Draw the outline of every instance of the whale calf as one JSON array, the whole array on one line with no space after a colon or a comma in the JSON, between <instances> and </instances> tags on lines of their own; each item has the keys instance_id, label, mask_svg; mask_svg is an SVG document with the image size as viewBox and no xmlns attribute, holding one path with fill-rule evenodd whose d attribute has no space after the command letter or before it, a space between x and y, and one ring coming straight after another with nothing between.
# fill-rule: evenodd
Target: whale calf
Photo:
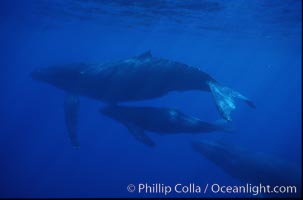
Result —
<instances>
[{"instance_id":1,"label":"whale calf","mask_svg":"<svg viewBox=\"0 0 303 200\"><path fill-rule=\"evenodd\" d=\"M48 83L67 92L67 99L65 105L69 107L68 110L71 111L73 107L77 110L79 104L77 98L79 96L84 96L103 101L109 104L116 104L120 102L143 100L162 96L172 91L179 91L198 90L211 92L215 100L219 112L224 119L231 120L230 112L236 108L235 103L235 99L241 99L247 103L250 107L255 107L252 101L241 94L221 84L209 75L198 68L189 66L182 63L155 57L149 51L137 56L118 61L101 64L94 64L80 63L52 66L35 70L31 74L33 79ZM76 120L65 120L74 123L69 123L68 128L71 138L75 138L76 124ZM78 112L68 112L72 114Z\"/></svg>"},{"instance_id":2,"label":"whale calf","mask_svg":"<svg viewBox=\"0 0 303 200\"><path fill-rule=\"evenodd\" d=\"M191 133L195 134L200 133L204 133L218 131L229 132L233 131L230 127L225 125L221 123L215 124L208 123L201 120L192 116L187 115L176 109L169 108L151 107L125 106L110 105L100 109L101 113L119 122L128 128L129 132L138 140L143 143L149 146L155 146L154 142L145 134L145 131L149 131L161 134Z\"/></svg>"},{"instance_id":3,"label":"whale calf","mask_svg":"<svg viewBox=\"0 0 303 200\"><path fill-rule=\"evenodd\" d=\"M244 184L248 183L251 184L258 185L262 182L262 185L269 185L273 188L275 186L295 186L297 191L289 194L290 195L295 196L300 195L301 189L301 174L298 168L294 164L290 162L276 157L272 155L261 152L252 152L245 149L211 141L200 141L198 142L192 142L192 148L197 152L215 164L232 177L237 179ZM281 195L285 197L286 193Z\"/></svg>"}]
</instances>

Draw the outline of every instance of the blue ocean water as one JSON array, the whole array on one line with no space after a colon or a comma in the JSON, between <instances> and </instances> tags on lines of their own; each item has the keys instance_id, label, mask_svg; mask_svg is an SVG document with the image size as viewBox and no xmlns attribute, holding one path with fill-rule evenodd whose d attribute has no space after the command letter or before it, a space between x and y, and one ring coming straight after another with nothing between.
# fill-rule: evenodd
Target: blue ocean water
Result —
<instances>
[{"instance_id":1,"label":"blue ocean water","mask_svg":"<svg viewBox=\"0 0 303 200\"><path fill-rule=\"evenodd\" d=\"M0 85L1 89L0 110L0 197L232 197L236 196L255 197L250 194L203 193L205 184L242 185L241 181L229 175L219 166L191 149L190 142L199 140L224 142L231 146L247 149L251 152L263 152L280 158L286 162L292 163L301 170L302 143L301 128L301 92L302 4L300 0L266 0L262 1L238 0L191 0L187 1L173 0L62 0L35 0L21 1L0 1L0 23L1 61ZM190 134L163 135L147 132L156 143L156 147L152 148L147 147L135 140L124 126L109 118L100 114L99 110L105 103L81 96L78 130L81 148L77 149L71 146L64 121L63 101L65 93L57 88L32 80L30 74L34 69L60 63L75 62L104 62L125 59L142 53L148 50L155 56L177 61L200 68L222 83L248 96L256 104L256 109L252 109L238 100L236 109L232 112L233 126L238 130L234 133L216 132L196 135ZM178 108L183 112L209 122L213 122L220 118L212 97L209 93L198 91L172 92L160 98L128 103L132 105L158 106ZM192 183L202 186L202 193L177 193L165 194L128 192L127 186L133 183L136 187L140 184L161 184L172 186L178 183L185 185Z\"/></svg>"}]
</instances>

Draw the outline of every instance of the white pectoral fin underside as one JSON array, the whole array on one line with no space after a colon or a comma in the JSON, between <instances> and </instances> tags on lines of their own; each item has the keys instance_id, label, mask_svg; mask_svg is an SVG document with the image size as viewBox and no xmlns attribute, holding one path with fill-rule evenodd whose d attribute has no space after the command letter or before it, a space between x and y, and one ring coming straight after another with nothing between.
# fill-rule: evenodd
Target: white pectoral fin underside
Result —
<instances>
[{"instance_id":1,"label":"white pectoral fin underside","mask_svg":"<svg viewBox=\"0 0 303 200\"><path fill-rule=\"evenodd\" d=\"M134 136L135 139L144 144L151 147L155 146L155 144L151 139L151 138L146 135L143 129L140 128L132 124L128 123L124 125L128 128L128 129L130 133Z\"/></svg>"},{"instance_id":2,"label":"white pectoral fin underside","mask_svg":"<svg viewBox=\"0 0 303 200\"><path fill-rule=\"evenodd\" d=\"M67 129L71 144L76 147L80 146L79 145L78 137L77 132L78 117L79 107L80 102L78 96L73 95L71 94L67 94L64 100L64 104L65 120L66 125Z\"/></svg>"},{"instance_id":3,"label":"white pectoral fin underside","mask_svg":"<svg viewBox=\"0 0 303 200\"><path fill-rule=\"evenodd\" d=\"M223 86L218 83L213 82L209 82L208 84L216 103L216 105L220 113L226 120L231 121L231 117L230 115L231 111L235 109L236 107L235 103L235 99L241 99L247 103L250 107L255 108L255 106L252 101L251 101L247 98L238 92L233 90L233 89Z\"/></svg>"}]
</instances>

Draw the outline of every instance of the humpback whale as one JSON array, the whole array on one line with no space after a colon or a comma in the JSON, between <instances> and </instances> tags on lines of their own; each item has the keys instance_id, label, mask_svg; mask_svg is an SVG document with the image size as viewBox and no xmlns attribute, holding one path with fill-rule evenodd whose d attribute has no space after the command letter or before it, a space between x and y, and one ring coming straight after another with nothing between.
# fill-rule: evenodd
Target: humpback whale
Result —
<instances>
[{"instance_id":1,"label":"humpback whale","mask_svg":"<svg viewBox=\"0 0 303 200\"><path fill-rule=\"evenodd\" d=\"M100 109L101 113L119 122L128 128L129 132L139 141L149 146L155 146L154 142L146 135L144 131L149 131L161 134L191 133L195 134L198 133L204 133L218 131L229 132L233 130L224 124L220 123L214 124L208 123L201 120L192 116L187 115L176 109L169 108L151 107L125 106L110 105Z\"/></svg>"},{"instance_id":2,"label":"humpback whale","mask_svg":"<svg viewBox=\"0 0 303 200\"><path fill-rule=\"evenodd\" d=\"M252 152L245 149L211 141L200 141L198 142L192 142L192 148L197 152L212 162L219 167L228 174L234 178L237 179L244 184L248 183L258 185L262 182L262 185L270 185L271 187L278 186L296 186L296 194L289 194L291 195L299 195L301 188L301 174L298 168L292 163L269 154L262 152Z\"/></svg>"},{"instance_id":3,"label":"humpback whale","mask_svg":"<svg viewBox=\"0 0 303 200\"><path fill-rule=\"evenodd\" d=\"M68 100L65 101L69 111L78 109L78 96L84 96L103 101L109 104L116 104L121 102L150 99L162 96L172 91L177 91L198 90L211 92L216 103L219 112L224 119L231 120L230 112L236 108L235 103L235 99L240 99L247 103L250 107L255 107L252 101L241 94L221 84L209 75L198 68L194 67L178 62L152 56L151 52L148 51L143 54L126 59L102 64L98 64L78 63L52 66L35 70L31 74L33 79L48 83L56 87L64 90L67 94ZM73 123L67 125L71 138L75 138L76 124L76 120L65 120ZM74 111L69 113L78 113Z\"/></svg>"}]
</instances>

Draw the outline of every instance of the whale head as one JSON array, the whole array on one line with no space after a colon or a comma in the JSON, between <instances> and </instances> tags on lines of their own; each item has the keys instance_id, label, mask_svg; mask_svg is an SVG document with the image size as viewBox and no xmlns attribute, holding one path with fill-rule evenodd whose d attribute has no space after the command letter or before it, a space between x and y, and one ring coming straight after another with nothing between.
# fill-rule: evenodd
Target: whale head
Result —
<instances>
[{"instance_id":1,"label":"whale head","mask_svg":"<svg viewBox=\"0 0 303 200\"><path fill-rule=\"evenodd\" d=\"M31 72L31 75L32 79L50 84L56 86L60 88L70 90L74 88L72 87L75 87L77 81L79 81L83 73L83 71L79 66L71 65L65 65L61 66L54 66L42 68L37 69Z\"/></svg>"},{"instance_id":2,"label":"whale head","mask_svg":"<svg viewBox=\"0 0 303 200\"><path fill-rule=\"evenodd\" d=\"M211 156L211 154L219 153L220 154L225 151L224 147L218 143L211 141L205 140L202 140L198 141L192 142L192 146L194 150L203 154L206 156Z\"/></svg>"},{"instance_id":3,"label":"whale head","mask_svg":"<svg viewBox=\"0 0 303 200\"><path fill-rule=\"evenodd\" d=\"M45 68L35 69L35 70L31 72L31 75L32 79L39 81L46 82L51 82L56 76L55 70L53 68L47 67L49 68Z\"/></svg>"},{"instance_id":4,"label":"whale head","mask_svg":"<svg viewBox=\"0 0 303 200\"><path fill-rule=\"evenodd\" d=\"M218 165L224 168L228 168L232 166L234 163L237 156L236 156L233 148L223 144L212 141L202 141L196 142L196 141L191 143L193 150L197 152L209 160Z\"/></svg>"}]
</instances>

